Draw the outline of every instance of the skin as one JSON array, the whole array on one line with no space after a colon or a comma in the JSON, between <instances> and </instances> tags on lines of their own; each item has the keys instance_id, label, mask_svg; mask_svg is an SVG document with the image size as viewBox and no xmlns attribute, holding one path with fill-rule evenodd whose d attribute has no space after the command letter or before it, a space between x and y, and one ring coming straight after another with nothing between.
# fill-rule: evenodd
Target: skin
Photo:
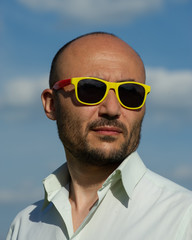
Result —
<instances>
[{"instance_id":1,"label":"skin","mask_svg":"<svg viewBox=\"0 0 192 240\"><path fill-rule=\"evenodd\" d=\"M110 90L105 100L98 105L92 106L81 105L75 98L74 85L70 85L54 93L51 89L46 89L42 94L42 101L47 117L57 121L59 135L65 149L69 172L71 176L70 193L69 199L71 204L74 232L79 227L98 198L97 193L98 190L106 179L131 152L135 151L139 143L141 125L145 111L145 107L136 111L126 109L121 106L117 99L114 91ZM127 44L116 37L103 34L104 35L92 35L81 38L72 43L59 57L57 67L57 72L60 80L67 78L85 76L92 76L114 82L129 80L133 80L141 83L145 83L145 71L142 61L136 52ZM87 149L96 153L93 158L86 154ZM79 152L84 149L82 154Z\"/></svg>"}]
</instances>

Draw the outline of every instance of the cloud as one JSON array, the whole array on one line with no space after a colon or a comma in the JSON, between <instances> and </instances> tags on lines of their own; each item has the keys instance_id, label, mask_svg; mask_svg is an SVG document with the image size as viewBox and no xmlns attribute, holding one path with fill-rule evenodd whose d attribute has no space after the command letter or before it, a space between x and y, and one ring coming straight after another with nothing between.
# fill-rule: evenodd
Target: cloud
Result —
<instances>
[{"instance_id":1,"label":"cloud","mask_svg":"<svg viewBox=\"0 0 192 240\"><path fill-rule=\"evenodd\" d=\"M41 188L30 188L30 192L29 189L19 189L15 190L7 189L0 189L0 204L11 204L29 202L33 202L40 198L41 197L42 190L39 189Z\"/></svg>"},{"instance_id":2,"label":"cloud","mask_svg":"<svg viewBox=\"0 0 192 240\"><path fill-rule=\"evenodd\" d=\"M124 0L115 1L113 0L80 0L82 1L76 0L54 0L56 1L48 0L17 0L22 4L33 10L39 11L50 12L54 12L66 18L74 20L81 21L85 23L112 23L125 21L129 21L141 15L149 13L157 10L161 8L165 0L128 0L130 1Z\"/></svg>"},{"instance_id":3,"label":"cloud","mask_svg":"<svg viewBox=\"0 0 192 240\"><path fill-rule=\"evenodd\" d=\"M147 79L147 83L151 86L151 91L150 95L148 99L148 103L150 107L153 114L157 121L161 122L169 120L172 121L174 118L174 122L179 121L183 118L192 120L192 103L191 99L192 83L192 70L170 70L163 68L152 68L148 67L146 70Z\"/></svg>"},{"instance_id":4,"label":"cloud","mask_svg":"<svg viewBox=\"0 0 192 240\"><path fill-rule=\"evenodd\" d=\"M151 87L150 100L150 104L154 106L160 107L164 109L192 109L191 93L192 87L192 70L171 70L163 68L158 68L146 67L146 74L147 82ZM32 105L36 103L37 99L39 99L42 91L48 87L48 77L45 73L40 76L30 77L18 77L7 82L1 87L0 102L0 107L2 106L23 107Z\"/></svg>"},{"instance_id":5,"label":"cloud","mask_svg":"<svg viewBox=\"0 0 192 240\"><path fill-rule=\"evenodd\" d=\"M19 182L17 180L18 185L16 187L12 188L8 187L9 188L0 188L0 204L22 203L27 202L33 202L43 197L42 194L44 194L43 190L41 185L37 187L33 181L34 180L25 179L25 181Z\"/></svg>"},{"instance_id":6,"label":"cloud","mask_svg":"<svg viewBox=\"0 0 192 240\"><path fill-rule=\"evenodd\" d=\"M37 98L40 98L40 94L44 88L48 85L48 77L45 75L41 76L32 78L24 77L20 77L9 81L1 87L1 91L2 91L0 99L0 107L4 106L19 107L23 107L32 105L36 102Z\"/></svg>"},{"instance_id":7,"label":"cloud","mask_svg":"<svg viewBox=\"0 0 192 240\"><path fill-rule=\"evenodd\" d=\"M31 77L17 77L13 79L1 82L0 93L0 110L1 112L0 119L4 121L10 121L25 120L29 118L35 117L39 110L42 106L40 97L43 90L48 87L48 77L45 73L44 75Z\"/></svg>"},{"instance_id":8,"label":"cloud","mask_svg":"<svg viewBox=\"0 0 192 240\"><path fill-rule=\"evenodd\" d=\"M165 108L192 108L191 94L192 86L192 70L170 70L163 68L150 68L150 67L146 69L147 75L147 81L151 86L152 90L151 93L153 100L153 104L157 104L162 106Z\"/></svg>"},{"instance_id":9,"label":"cloud","mask_svg":"<svg viewBox=\"0 0 192 240\"><path fill-rule=\"evenodd\" d=\"M153 114L157 121L161 122L169 120L176 119L175 116L179 119L182 117L192 119L192 103L191 99L192 81L192 70L170 70L163 68L155 68L147 67L146 72L147 78L147 82L151 87L151 92L147 100L150 110ZM44 89L48 87L48 77L45 73L44 75L29 78L23 77L19 77L10 81L5 82L4 86L1 87L0 92L0 108L7 112L3 116L14 120L17 116L17 114L20 118L26 117L27 112L26 109L30 109L30 111L36 111L37 107L35 106L40 105L40 97L41 93Z\"/></svg>"},{"instance_id":10,"label":"cloud","mask_svg":"<svg viewBox=\"0 0 192 240\"><path fill-rule=\"evenodd\" d=\"M186 180L191 182L192 180L192 164L187 164L178 166L174 169L173 168L172 177L173 177L178 180Z\"/></svg>"},{"instance_id":11,"label":"cloud","mask_svg":"<svg viewBox=\"0 0 192 240\"><path fill-rule=\"evenodd\" d=\"M41 0L16 0L19 2L29 8L36 11L49 12L57 13L61 16L66 20L75 21L79 23L81 22L85 24L96 24L100 23L105 24L112 24L126 22L126 24L134 19L147 14L161 10L169 1L171 5L172 4L187 4L188 0L130 0L117 0L119 1L112 0L76 0Z\"/></svg>"}]
</instances>

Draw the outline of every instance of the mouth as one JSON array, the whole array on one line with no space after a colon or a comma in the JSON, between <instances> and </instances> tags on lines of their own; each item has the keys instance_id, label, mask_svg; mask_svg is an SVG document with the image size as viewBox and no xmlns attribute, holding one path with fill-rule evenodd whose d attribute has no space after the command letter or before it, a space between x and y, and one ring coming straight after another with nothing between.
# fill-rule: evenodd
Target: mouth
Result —
<instances>
[{"instance_id":1,"label":"mouth","mask_svg":"<svg viewBox=\"0 0 192 240\"><path fill-rule=\"evenodd\" d=\"M119 127L107 126L99 126L101 127L96 127L91 130L93 131L97 134L102 135L107 135L109 136L114 135L112 136L118 135L123 133L122 129L118 128Z\"/></svg>"}]
</instances>

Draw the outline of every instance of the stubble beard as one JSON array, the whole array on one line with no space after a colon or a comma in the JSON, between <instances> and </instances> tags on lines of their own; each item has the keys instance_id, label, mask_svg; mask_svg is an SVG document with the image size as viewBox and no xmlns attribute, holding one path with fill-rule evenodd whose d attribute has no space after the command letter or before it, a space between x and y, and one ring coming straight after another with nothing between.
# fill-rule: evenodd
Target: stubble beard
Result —
<instances>
[{"instance_id":1,"label":"stubble beard","mask_svg":"<svg viewBox=\"0 0 192 240\"><path fill-rule=\"evenodd\" d=\"M84 136L81 132L82 128L80 122L76 119L71 118L69 113L66 112L62 114L60 110L57 114L58 118L57 119L57 125L59 137L64 146L65 149L70 152L75 159L83 164L95 166L103 166L122 163L124 159L137 149L140 141L141 130L142 122L143 118L134 123L130 132L128 132L124 124L123 124L117 120L111 120L104 118L102 118L90 123L87 127ZM118 149L114 149L107 153L102 149L97 147L98 146L92 147L87 140L87 136L91 129L99 126L113 126L118 127L123 130L123 135L125 140ZM101 136L99 141L109 143L109 144L115 141L115 138L112 136Z\"/></svg>"}]
</instances>

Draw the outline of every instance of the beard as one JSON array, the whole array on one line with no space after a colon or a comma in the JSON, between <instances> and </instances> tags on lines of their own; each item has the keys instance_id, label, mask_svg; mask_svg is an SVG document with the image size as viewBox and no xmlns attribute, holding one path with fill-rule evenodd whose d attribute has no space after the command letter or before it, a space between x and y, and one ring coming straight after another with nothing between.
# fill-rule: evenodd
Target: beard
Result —
<instances>
[{"instance_id":1,"label":"beard","mask_svg":"<svg viewBox=\"0 0 192 240\"><path fill-rule=\"evenodd\" d=\"M71 115L70 111L65 110L65 112L62 112L60 107L57 111L57 125L59 137L64 146L64 148L70 152L74 158L83 164L95 166L104 166L116 164L121 164L127 156L128 156L137 149L140 141L140 136L143 117L134 123L129 133L125 125L116 119L110 119L103 117L94 121L89 123L86 128L84 134L82 134L82 126L80 121L78 117L75 118L74 115ZM124 137L124 142L116 149L112 149L110 152L106 153L106 151L96 146L91 146L87 139L88 134L92 129L103 126L112 126L120 128ZM116 139L115 137L106 135L108 136L100 136L99 138L101 142L110 143L114 142Z\"/></svg>"}]
</instances>

